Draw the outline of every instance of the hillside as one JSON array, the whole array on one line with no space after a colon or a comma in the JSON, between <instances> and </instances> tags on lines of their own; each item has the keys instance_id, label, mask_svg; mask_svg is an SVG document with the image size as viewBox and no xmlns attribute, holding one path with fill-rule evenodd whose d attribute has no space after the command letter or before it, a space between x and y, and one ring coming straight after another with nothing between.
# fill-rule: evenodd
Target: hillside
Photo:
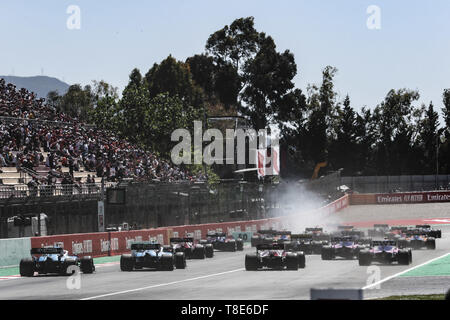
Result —
<instances>
[{"instance_id":1,"label":"hillside","mask_svg":"<svg viewBox=\"0 0 450 320\"><path fill-rule=\"evenodd\" d=\"M4 76L0 75L0 78L4 78L7 83L11 83L15 85L18 89L22 88L26 88L27 90L32 91L36 93L38 97L46 98L48 92L56 90L61 95L65 93L69 87L68 83L63 82L58 79L46 76L21 77L17 76Z\"/></svg>"}]
</instances>

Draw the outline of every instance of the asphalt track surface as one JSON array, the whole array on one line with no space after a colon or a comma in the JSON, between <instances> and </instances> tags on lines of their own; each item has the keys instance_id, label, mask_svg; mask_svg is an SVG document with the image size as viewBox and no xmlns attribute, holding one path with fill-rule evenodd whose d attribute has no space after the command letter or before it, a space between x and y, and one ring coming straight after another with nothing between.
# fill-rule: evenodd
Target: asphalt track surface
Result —
<instances>
[{"instance_id":1,"label":"asphalt track surface","mask_svg":"<svg viewBox=\"0 0 450 320\"><path fill-rule=\"evenodd\" d=\"M364 290L364 298L373 298L393 295L412 294L445 293L450 287L450 276L407 276L399 274L450 253L450 226L435 225L443 230L442 238L437 240L437 250L413 250L413 262L410 266L388 265L378 265L379 269L359 266L357 260L344 260L322 261L319 255L306 255L306 268L295 271L244 271L244 256L255 249L246 246L243 252L215 252L214 258L203 260L188 260L186 270L162 271L141 270L130 272L121 272L118 263L111 263L99 266L94 274L81 275L80 289L68 289L67 284L69 277L51 276L42 276L30 278L22 278L0 281L0 299L86 299L90 300L101 299L145 299L208 300L212 299L223 300L245 300L310 299L310 288L364 288L374 282L367 282L375 270L379 272L379 289L375 282L374 289L368 288ZM347 222L361 220L362 213L367 221L396 219L400 217L405 219L418 218L450 217L450 204L412 205L355 206L345 210L342 215Z\"/></svg>"}]
</instances>

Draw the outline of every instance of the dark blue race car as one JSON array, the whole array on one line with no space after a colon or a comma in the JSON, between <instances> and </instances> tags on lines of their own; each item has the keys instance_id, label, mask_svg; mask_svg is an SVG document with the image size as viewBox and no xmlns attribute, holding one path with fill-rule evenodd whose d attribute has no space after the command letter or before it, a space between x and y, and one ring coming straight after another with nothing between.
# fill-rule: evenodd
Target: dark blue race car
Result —
<instances>
[{"instance_id":1,"label":"dark blue race car","mask_svg":"<svg viewBox=\"0 0 450 320\"><path fill-rule=\"evenodd\" d=\"M122 254L120 261L120 267L122 271L131 271L136 269L149 268L158 270L171 271L175 268L180 269L186 269L186 257L184 252L174 252L173 246L162 246L158 243L146 242L137 242L132 244L131 245L131 254Z\"/></svg>"},{"instance_id":2,"label":"dark blue race car","mask_svg":"<svg viewBox=\"0 0 450 320\"><path fill-rule=\"evenodd\" d=\"M20 275L26 277L33 277L36 271L39 274L56 274L65 275L72 274L76 270L70 266L77 266L84 273L93 273L95 269L94 263L92 257L86 256L81 257L68 255L68 251L58 247L46 247L42 248L33 248L30 250L31 258L25 258L20 261Z\"/></svg>"}]
</instances>

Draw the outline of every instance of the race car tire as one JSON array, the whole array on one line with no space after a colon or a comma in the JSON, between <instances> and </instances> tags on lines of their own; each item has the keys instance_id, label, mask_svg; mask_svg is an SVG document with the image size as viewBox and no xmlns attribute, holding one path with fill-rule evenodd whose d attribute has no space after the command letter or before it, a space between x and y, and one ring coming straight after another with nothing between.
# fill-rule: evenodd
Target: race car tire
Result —
<instances>
[{"instance_id":1,"label":"race car tire","mask_svg":"<svg viewBox=\"0 0 450 320\"><path fill-rule=\"evenodd\" d=\"M367 250L363 250L362 252L361 250L358 256L358 261L360 266L367 266L371 265L372 261L372 257L369 251Z\"/></svg>"},{"instance_id":2,"label":"race car tire","mask_svg":"<svg viewBox=\"0 0 450 320\"><path fill-rule=\"evenodd\" d=\"M436 242L434 238L428 238L426 242L426 248L429 249L433 250L436 249Z\"/></svg>"},{"instance_id":3,"label":"race car tire","mask_svg":"<svg viewBox=\"0 0 450 320\"><path fill-rule=\"evenodd\" d=\"M311 244L312 254L321 254L322 244L322 242L320 241L312 241Z\"/></svg>"},{"instance_id":4,"label":"race car tire","mask_svg":"<svg viewBox=\"0 0 450 320\"><path fill-rule=\"evenodd\" d=\"M259 243L260 242L260 238L256 236L252 236L251 239L251 247L256 247Z\"/></svg>"},{"instance_id":5,"label":"race car tire","mask_svg":"<svg viewBox=\"0 0 450 320\"><path fill-rule=\"evenodd\" d=\"M166 254L168 255L162 255L160 259L161 267L162 270L167 271L173 271L175 262L174 260L174 256L172 255Z\"/></svg>"},{"instance_id":6,"label":"race car tire","mask_svg":"<svg viewBox=\"0 0 450 320\"><path fill-rule=\"evenodd\" d=\"M248 271L256 271L258 268L258 259L256 254L254 253L252 254L246 254L245 259L245 269Z\"/></svg>"},{"instance_id":7,"label":"race car tire","mask_svg":"<svg viewBox=\"0 0 450 320\"><path fill-rule=\"evenodd\" d=\"M412 262L412 250L410 249L408 249L409 261L411 264Z\"/></svg>"},{"instance_id":8,"label":"race car tire","mask_svg":"<svg viewBox=\"0 0 450 320\"><path fill-rule=\"evenodd\" d=\"M305 268L306 264L306 260L305 255L303 252L299 252L297 253L298 263L298 268L303 268L301 269Z\"/></svg>"},{"instance_id":9,"label":"race car tire","mask_svg":"<svg viewBox=\"0 0 450 320\"><path fill-rule=\"evenodd\" d=\"M23 277L32 277L34 274L34 261L30 258L22 258L20 262L20 275Z\"/></svg>"},{"instance_id":10,"label":"race car tire","mask_svg":"<svg viewBox=\"0 0 450 320\"><path fill-rule=\"evenodd\" d=\"M74 259L70 258L66 258L62 263L62 266L60 271L61 275L68 275L72 274L76 271L72 271L70 274L67 272L69 272L68 270L70 266L77 265L77 261Z\"/></svg>"},{"instance_id":11,"label":"race car tire","mask_svg":"<svg viewBox=\"0 0 450 320\"><path fill-rule=\"evenodd\" d=\"M205 247L202 245L198 244L194 247L193 254L194 255L192 255L194 259L205 259Z\"/></svg>"},{"instance_id":12,"label":"race car tire","mask_svg":"<svg viewBox=\"0 0 450 320\"><path fill-rule=\"evenodd\" d=\"M294 270L294 271L298 270L299 265L298 264L298 258L296 253L289 253L289 251L286 255L286 269L289 270Z\"/></svg>"},{"instance_id":13,"label":"race car tire","mask_svg":"<svg viewBox=\"0 0 450 320\"><path fill-rule=\"evenodd\" d=\"M331 246L323 246L321 250L321 259L324 260L331 260L333 259L332 248Z\"/></svg>"},{"instance_id":14,"label":"race car tire","mask_svg":"<svg viewBox=\"0 0 450 320\"><path fill-rule=\"evenodd\" d=\"M268 238L264 238L263 241L264 244L272 244L274 241L275 240L271 237L266 237Z\"/></svg>"},{"instance_id":15,"label":"race car tire","mask_svg":"<svg viewBox=\"0 0 450 320\"><path fill-rule=\"evenodd\" d=\"M182 252L178 252L176 253L175 254L175 265L176 269L185 269L186 267L186 257L184 253Z\"/></svg>"},{"instance_id":16,"label":"race car tire","mask_svg":"<svg viewBox=\"0 0 450 320\"><path fill-rule=\"evenodd\" d=\"M403 265L409 265L410 263L410 256L408 251L406 250L400 250L398 253L398 258L397 256L398 264Z\"/></svg>"},{"instance_id":17,"label":"race car tire","mask_svg":"<svg viewBox=\"0 0 450 320\"><path fill-rule=\"evenodd\" d=\"M206 258L213 258L214 256L214 249L212 245L213 244L206 244L205 247L205 254Z\"/></svg>"},{"instance_id":18,"label":"race car tire","mask_svg":"<svg viewBox=\"0 0 450 320\"><path fill-rule=\"evenodd\" d=\"M90 256L85 256L80 259L80 270L85 274L92 274L95 270L94 262L92 257Z\"/></svg>"},{"instance_id":19,"label":"race car tire","mask_svg":"<svg viewBox=\"0 0 450 320\"><path fill-rule=\"evenodd\" d=\"M402 249L407 247L407 241L405 240L398 240L397 244L398 248Z\"/></svg>"},{"instance_id":20,"label":"race car tire","mask_svg":"<svg viewBox=\"0 0 450 320\"><path fill-rule=\"evenodd\" d=\"M234 240L230 240L227 244L227 249L228 249L227 251L235 252L236 250L236 241Z\"/></svg>"},{"instance_id":21,"label":"race car tire","mask_svg":"<svg viewBox=\"0 0 450 320\"><path fill-rule=\"evenodd\" d=\"M237 241L236 239L236 250L239 251L243 251L244 249L244 243L242 239L238 239Z\"/></svg>"},{"instance_id":22,"label":"race car tire","mask_svg":"<svg viewBox=\"0 0 450 320\"><path fill-rule=\"evenodd\" d=\"M120 260L120 267L121 271L132 271L134 267L134 259L132 255L130 254L122 254Z\"/></svg>"}]
</instances>

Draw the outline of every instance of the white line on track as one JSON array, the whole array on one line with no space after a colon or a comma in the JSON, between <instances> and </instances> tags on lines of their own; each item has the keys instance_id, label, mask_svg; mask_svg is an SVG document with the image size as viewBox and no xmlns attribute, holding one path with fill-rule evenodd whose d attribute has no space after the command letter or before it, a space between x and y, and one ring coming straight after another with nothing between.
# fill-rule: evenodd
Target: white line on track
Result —
<instances>
[{"instance_id":1,"label":"white line on track","mask_svg":"<svg viewBox=\"0 0 450 320\"><path fill-rule=\"evenodd\" d=\"M192 278L176 281L154 285L150 286L133 289L116 292L90 297L84 298L80 300L91 300L105 297L124 294L128 293L141 291L159 287L167 286L186 282L198 280L216 276L232 273L245 270L245 268L239 268L241 269L237 269L229 271L218 273L203 276Z\"/></svg>"},{"instance_id":2,"label":"white line on track","mask_svg":"<svg viewBox=\"0 0 450 320\"><path fill-rule=\"evenodd\" d=\"M387 277L379 281L372 284L366 286L360 289L365 290L371 288L387 281L391 279L399 276L413 270L428 264L445 257L448 255L450 255L450 253L447 253L443 255L432 259L425 262L416 266L410 268L403 271Z\"/></svg>"}]
</instances>

